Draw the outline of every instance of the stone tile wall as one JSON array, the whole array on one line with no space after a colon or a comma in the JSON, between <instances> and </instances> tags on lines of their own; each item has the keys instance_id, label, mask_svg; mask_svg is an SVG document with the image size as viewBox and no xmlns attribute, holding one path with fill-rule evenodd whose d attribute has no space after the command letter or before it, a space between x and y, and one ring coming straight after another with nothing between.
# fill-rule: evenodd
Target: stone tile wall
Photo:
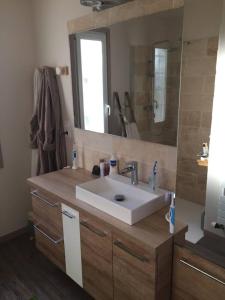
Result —
<instances>
[{"instance_id":1,"label":"stone tile wall","mask_svg":"<svg viewBox=\"0 0 225 300\"><path fill-rule=\"evenodd\" d=\"M202 143L205 142L209 143L209 139L210 133L214 87L218 41L217 36L212 38L196 40L188 42L184 42L183 55L183 60L181 84L180 113L178 140L178 155L177 178L176 188L178 197L202 204L205 204L205 199L207 175L207 167L197 166L197 154L201 151Z\"/></svg>"},{"instance_id":2,"label":"stone tile wall","mask_svg":"<svg viewBox=\"0 0 225 300\"><path fill-rule=\"evenodd\" d=\"M133 160L139 161L139 174L140 180L147 182L151 173L154 161L158 160L159 171L158 172L158 185L163 188L175 191L177 160L177 148L153 143L136 140L133 140L107 134L101 134L82 130L75 128L75 136L76 144L78 148L79 166L91 171L94 164L99 164L99 159L104 158L109 159L112 153L115 153L120 163L120 168L124 167L126 162Z\"/></svg>"}]
</instances>

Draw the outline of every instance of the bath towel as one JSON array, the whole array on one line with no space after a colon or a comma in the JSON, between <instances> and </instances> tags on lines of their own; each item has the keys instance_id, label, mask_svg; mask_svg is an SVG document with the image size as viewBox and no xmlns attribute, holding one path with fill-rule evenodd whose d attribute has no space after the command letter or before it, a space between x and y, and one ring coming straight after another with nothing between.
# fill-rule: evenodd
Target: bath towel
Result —
<instances>
[{"instance_id":1,"label":"bath towel","mask_svg":"<svg viewBox=\"0 0 225 300\"><path fill-rule=\"evenodd\" d=\"M38 149L38 154L37 175L43 174L61 169L67 165L65 136L63 128L62 113L58 86L56 76L55 69L48 67L35 69L34 80L34 97L35 109L30 123L31 127L30 139L32 148Z\"/></svg>"}]
</instances>

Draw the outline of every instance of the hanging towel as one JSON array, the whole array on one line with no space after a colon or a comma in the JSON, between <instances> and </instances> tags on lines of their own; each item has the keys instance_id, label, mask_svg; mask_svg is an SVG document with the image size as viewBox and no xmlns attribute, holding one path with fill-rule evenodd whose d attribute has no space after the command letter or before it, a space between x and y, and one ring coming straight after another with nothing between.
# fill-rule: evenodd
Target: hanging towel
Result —
<instances>
[{"instance_id":1,"label":"hanging towel","mask_svg":"<svg viewBox=\"0 0 225 300\"><path fill-rule=\"evenodd\" d=\"M138 139L140 139L140 136L137 126L138 125L134 122L130 123L126 123L126 126L127 138Z\"/></svg>"},{"instance_id":2,"label":"hanging towel","mask_svg":"<svg viewBox=\"0 0 225 300\"><path fill-rule=\"evenodd\" d=\"M132 103L129 92L125 92L124 96L125 110L127 112L126 115L126 124L125 122L126 127L127 137L130 138L136 139L140 139L140 135L138 129L136 121Z\"/></svg>"},{"instance_id":3,"label":"hanging towel","mask_svg":"<svg viewBox=\"0 0 225 300\"><path fill-rule=\"evenodd\" d=\"M30 123L31 127L30 139L31 141L31 147L38 150L37 175L43 174L61 169L67 165L65 137L63 128L62 113L60 101L59 90L56 77L55 69L48 67L44 67L35 70L34 79L34 94L35 110Z\"/></svg>"}]
</instances>

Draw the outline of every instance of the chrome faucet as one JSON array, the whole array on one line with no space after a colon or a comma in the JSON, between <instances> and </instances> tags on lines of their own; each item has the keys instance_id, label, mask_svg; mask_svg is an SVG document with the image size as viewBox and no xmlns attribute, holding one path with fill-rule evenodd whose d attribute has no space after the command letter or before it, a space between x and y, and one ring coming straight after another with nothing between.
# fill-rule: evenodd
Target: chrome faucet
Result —
<instances>
[{"instance_id":1,"label":"chrome faucet","mask_svg":"<svg viewBox=\"0 0 225 300\"><path fill-rule=\"evenodd\" d=\"M127 167L126 167L119 172L120 175L125 175L123 174L131 173L131 184L133 185L137 185L138 183L138 162L136 161L133 161L126 163Z\"/></svg>"}]
</instances>

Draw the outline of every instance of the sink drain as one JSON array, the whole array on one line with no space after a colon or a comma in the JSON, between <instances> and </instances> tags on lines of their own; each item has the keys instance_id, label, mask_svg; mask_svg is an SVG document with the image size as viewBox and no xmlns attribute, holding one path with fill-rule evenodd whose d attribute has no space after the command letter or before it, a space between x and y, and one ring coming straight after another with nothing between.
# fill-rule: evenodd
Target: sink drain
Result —
<instances>
[{"instance_id":1,"label":"sink drain","mask_svg":"<svg viewBox=\"0 0 225 300\"><path fill-rule=\"evenodd\" d=\"M115 195L114 198L116 201L121 202L125 200L125 196L121 194L117 194L119 195Z\"/></svg>"}]
</instances>

